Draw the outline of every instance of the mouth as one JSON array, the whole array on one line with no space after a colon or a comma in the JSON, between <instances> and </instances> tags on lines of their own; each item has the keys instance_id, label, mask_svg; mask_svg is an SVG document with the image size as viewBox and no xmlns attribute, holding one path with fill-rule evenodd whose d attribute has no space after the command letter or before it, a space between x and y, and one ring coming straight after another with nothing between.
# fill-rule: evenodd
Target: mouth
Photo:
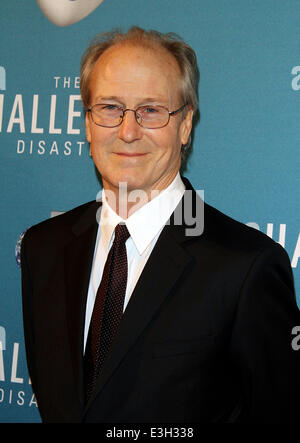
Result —
<instances>
[{"instance_id":1,"label":"mouth","mask_svg":"<svg viewBox=\"0 0 300 443\"><path fill-rule=\"evenodd\" d=\"M132 152L128 153L130 152L116 152L113 154L123 157L128 157L126 158L135 157L139 157L147 155L146 153Z\"/></svg>"}]
</instances>

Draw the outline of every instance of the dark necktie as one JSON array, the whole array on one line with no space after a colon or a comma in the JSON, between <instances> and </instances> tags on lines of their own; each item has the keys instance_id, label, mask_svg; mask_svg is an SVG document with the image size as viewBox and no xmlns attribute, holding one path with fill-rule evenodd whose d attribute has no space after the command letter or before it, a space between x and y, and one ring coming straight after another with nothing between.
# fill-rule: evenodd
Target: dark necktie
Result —
<instances>
[{"instance_id":1,"label":"dark necktie","mask_svg":"<svg viewBox=\"0 0 300 443\"><path fill-rule=\"evenodd\" d=\"M118 224L115 230L115 238L107 258L100 285L98 289L93 310L86 347L84 360L86 392L87 399L89 398L93 390L102 366L109 353L113 340L117 333L123 312L123 308L127 282L127 258L125 242L130 236L125 224Z\"/></svg>"}]
</instances>

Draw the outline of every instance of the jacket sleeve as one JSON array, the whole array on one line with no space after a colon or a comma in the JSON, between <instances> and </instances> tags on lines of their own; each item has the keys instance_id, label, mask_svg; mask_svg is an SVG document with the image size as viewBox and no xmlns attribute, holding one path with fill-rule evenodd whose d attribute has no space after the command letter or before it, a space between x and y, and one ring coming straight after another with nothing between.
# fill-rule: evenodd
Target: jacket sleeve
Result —
<instances>
[{"instance_id":1,"label":"jacket sleeve","mask_svg":"<svg viewBox=\"0 0 300 443\"><path fill-rule=\"evenodd\" d=\"M34 366L34 336L33 315L32 311L33 307L33 289L28 263L27 254L27 250L28 230L24 236L22 240L21 249L21 254L22 298L23 322L24 335L26 352L27 364L28 369L30 378L34 389L35 379L36 381Z\"/></svg>"},{"instance_id":2,"label":"jacket sleeve","mask_svg":"<svg viewBox=\"0 0 300 443\"><path fill-rule=\"evenodd\" d=\"M295 296L292 272L288 256L282 246L275 244L260 252L254 261L244 281L240 294L231 340L231 349L242 391L242 397L243 411L239 421L246 423L297 423L300 418L300 351L293 350L292 343L293 337L292 332L293 328L300 325L300 317Z\"/></svg>"}]
</instances>

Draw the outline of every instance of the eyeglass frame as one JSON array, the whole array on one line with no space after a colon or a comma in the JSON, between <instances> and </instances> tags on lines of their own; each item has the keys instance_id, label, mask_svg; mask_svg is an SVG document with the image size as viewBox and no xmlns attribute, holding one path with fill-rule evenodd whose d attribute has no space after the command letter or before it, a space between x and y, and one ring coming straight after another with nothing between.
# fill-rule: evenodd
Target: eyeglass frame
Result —
<instances>
[{"instance_id":1,"label":"eyeglass frame","mask_svg":"<svg viewBox=\"0 0 300 443\"><path fill-rule=\"evenodd\" d=\"M126 111L130 111L134 112L136 121L139 126L146 129L160 129L168 125L171 116L175 115L183 110L188 103L186 103L180 107L176 110L172 111L170 111L165 107L160 105L158 106L164 109L168 112L168 119L166 123L162 126L157 127L153 128L148 128L144 126L142 126L142 124L138 122L137 113L138 109L145 106L140 106L134 110L129 108L123 109L122 107L118 107L122 112L121 120L119 124L112 126L107 126L101 125L95 122L93 118L93 113L92 111L95 106L101 105L105 106L106 105L112 105L110 104L105 104L107 103L102 104L98 103L87 109L86 112L90 112L93 123L97 125L98 126L106 128L114 128L120 126L123 122ZM143 121L141 117L141 122Z\"/></svg>"}]
</instances>

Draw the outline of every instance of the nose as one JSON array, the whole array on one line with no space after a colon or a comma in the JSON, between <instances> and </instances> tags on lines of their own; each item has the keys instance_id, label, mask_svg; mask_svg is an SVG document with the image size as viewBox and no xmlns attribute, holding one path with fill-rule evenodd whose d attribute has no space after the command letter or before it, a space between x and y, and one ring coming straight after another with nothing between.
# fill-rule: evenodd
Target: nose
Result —
<instances>
[{"instance_id":1,"label":"nose","mask_svg":"<svg viewBox=\"0 0 300 443\"><path fill-rule=\"evenodd\" d=\"M135 112L129 109L128 108L124 114L124 117L122 122L119 128L119 138L126 142L127 143L131 143L141 138L142 136L142 129L136 121Z\"/></svg>"}]
</instances>

